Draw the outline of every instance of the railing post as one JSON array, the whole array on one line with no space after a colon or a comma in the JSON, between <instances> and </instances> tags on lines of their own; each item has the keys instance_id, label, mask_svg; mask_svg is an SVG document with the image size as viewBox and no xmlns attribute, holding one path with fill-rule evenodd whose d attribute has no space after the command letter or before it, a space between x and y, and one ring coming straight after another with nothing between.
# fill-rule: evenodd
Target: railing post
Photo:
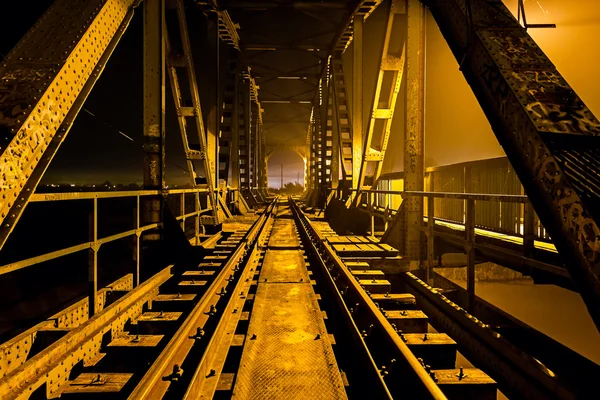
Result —
<instances>
[{"instance_id":1,"label":"railing post","mask_svg":"<svg viewBox=\"0 0 600 400\"><path fill-rule=\"evenodd\" d=\"M384 232L386 232L388 228L389 220L391 215L390 208L390 202L391 194L387 193L383 196L385 196L385 203L384 222Z\"/></svg>"},{"instance_id":2,"label":"railing post","mask_svg":"<svg viewBox=\"0 0 600 400\"><path fill-rule=\"evenodd\" d=\"M529 258L533 258L534 244L535 215L533 207L530 201L527 201L524 205L524 216L523 239L523 256Z\"/></svg>"},{"instance_id":3,"label":"railing post","mask_svg":"<svg viewBox=\"0 0 600 400\"><path fill-rule=\"evenodd\" d=\"M374 206L374 202L375 196L374 192L369 192L369 200L370 216L371 232L371 236L375 238L375 223Z\"/></svg>"},{"instance_id":4,"label":"railing post","mask_svg":"<svg viewBox=\"0 0 600 400\"><path fill-rule=\"evenodd\" d=\"M466 202L466 212L465 235L466 242L465 246L465 250L467 257L467 276L468 310L472 307L475 294L475 201L473 198L469 198Z\"/></svg>"},{"instance_id":5,"label":"railing post","mask_svg":"<svg viewBox=\"0 0 600 400\"><path fill-rule=\"evenodd\" d=\"M180 204L180 214L182 217L181 223L181 227L185 234L185 192L183 193L181 193Z\"/></svg>"},{"instance_id":6,"label":"railing post","mask_svg":"<svg viewBox=\"0 0 600 400\"><path fill-rule=\"evenodd\" d=\"M427 196L428 211L427 250L427 261L426 278L426 282L431 286L433 282L433 265L435 253L434 250L434 244L435 240L434 233L435 226L434 213L434 196ZM438 265L439 268L442 265Z\"/></svg>"},{"instance_id":7,"label":"railing post","mask_svg":"<svg viewBox=\"0 0 600 400\"><path fill-rule=\"evenodd\" d=\"M91 246L88 252L88 292L89 300L88 313L90 318L98 312L97 296L98 284L98 270L97 253L99 249L97 242L97 198L93 198L93 208L92 212L89 216L89 241L91 242Z\"/></svg>"},{"instance_id":8,"label":"railing post","mask_svg":"<svg viewBox=\"0 0 600 400\"><path fill-rule=\"evenodd\" d=\"M136 197L136 280L135 287L139 286L140 282L140 239L141 235L140 228L140 197L138 194Z\"/></svg>"},{"instance_id":9,"label":"railing post","mask_svg":"<svg viewBox=\"0 0 600 400\"><path fill-rule=\"evenodd\" d=\"M195 244L197 245L199 244L199 240L200 222L200 205L199 192L195 192L195 213L196 211L195 220ZM211 203L216 205L216 203L215 202Z\"/></svg>"}]
</instances>

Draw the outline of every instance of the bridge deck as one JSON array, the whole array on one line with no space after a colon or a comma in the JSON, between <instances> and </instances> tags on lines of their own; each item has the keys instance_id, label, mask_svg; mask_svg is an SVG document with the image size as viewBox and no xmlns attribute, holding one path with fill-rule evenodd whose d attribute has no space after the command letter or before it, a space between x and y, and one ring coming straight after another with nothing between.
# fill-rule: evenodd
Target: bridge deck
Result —
<instances>
[{"instance_id":1,"label":"bridge deck","mask_svg":"<svg viewBox=\"0 0 600 400\"><path fill-rule=\"evenodd\" d=\"M288 209L280 206L280 218L276 218L264 260L254 301L249 327L233 392L233 398L250 399L292 398L297 399L346 399L343 383L331 344L308 272L295 228ZM285 251L272 246L285 242Z\"/></svg>"}]
</instances>

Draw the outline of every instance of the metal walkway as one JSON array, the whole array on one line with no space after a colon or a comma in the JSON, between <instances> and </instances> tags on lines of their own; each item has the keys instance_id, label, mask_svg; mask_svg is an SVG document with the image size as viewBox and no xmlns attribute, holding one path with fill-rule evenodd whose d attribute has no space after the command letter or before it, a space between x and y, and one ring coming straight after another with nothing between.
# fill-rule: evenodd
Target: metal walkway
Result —
<instances>
[{"instance_id":1,"label":"metal walkway","mask_svg":"<svg viewBox=\"0 0 600 400\"><path fill-rule=\"evenodd\" d=\"M260 275L251 316L248 333L233 393L233 398L248 399L292 398L297 399L347 399L343 382L317 300L289 208L280 206L278 217L275 221Z\"/></svg>"}]
</instances>

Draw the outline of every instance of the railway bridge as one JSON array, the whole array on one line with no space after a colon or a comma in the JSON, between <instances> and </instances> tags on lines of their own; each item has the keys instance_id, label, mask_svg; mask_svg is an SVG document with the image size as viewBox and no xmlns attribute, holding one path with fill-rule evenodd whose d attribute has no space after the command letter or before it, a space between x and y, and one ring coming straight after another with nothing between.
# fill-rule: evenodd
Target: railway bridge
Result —
<instances>
[{"instance_id":1,"label":"railway bridge","mask_svg":"<svg viewBox=\"0 0 600 400\"><path fill-rule=\"evenodd\" d=\"M0 63L0 398L5 399L105 398L156 399L234 398L239 399L497 399L597 399L600 365L569 346L477 295L476 285L487 276L520 278L537 285L554 285L580 296L594 328L600 328L600 141L600 123L529 34L530 29L553 28L550 24L528 24L523 1L518 1L516 17L501 0L248 0L54 0ZM426 25L435 23L506 155L501 157L425 167ZM112 93L100 102L133 93L142 107L125 110L139 129L140 187L57 185L43 176L82 117L97 117L85 101L97 91ZM282 149L303 159L304 193L291 195L269 187L268 159ZM174 188L167 173L173 135L178 137L187 183ZM138 74L129 80L111 62L123 58L128 66L137 53ZM386 161L401 154L401 168L386 168ZM135 143L137 136L108 126ZM124 153L114 146L111 158ZM110 84L103 73L118 77Z\"/></svg>"}]
</instances>

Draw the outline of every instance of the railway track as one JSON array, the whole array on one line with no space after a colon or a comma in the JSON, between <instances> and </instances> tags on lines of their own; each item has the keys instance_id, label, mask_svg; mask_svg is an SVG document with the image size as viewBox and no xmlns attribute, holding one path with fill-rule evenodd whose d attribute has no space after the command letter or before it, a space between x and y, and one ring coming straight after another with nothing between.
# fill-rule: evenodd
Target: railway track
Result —
<instances>
[{"instance_id":1,"label":"railway track","mask_svg":"<svg viewBox=\"0 0 600 400\"><path fill-rule=\"evenodd\" d=\"M396 398L421 399L496 399L496 382L478 368L456 368L458 344L449 335L431 329L427 315L454 335L453 325L440 323L440 306L432 296L442 296L409 273L406 293L398 291L379 269L359 269L360 263L343 262L330 243L335 241L335 235L325 236L293 200L274 199L261 213L249 229L216 236L202 261L167 267L136 288L132 288L132 276L126 276L99 292L101 312L87 321L87 301L83 300L0 346L0 399L33 398L187 399L212 398L258 399L271 398L375 399Z\"/></svg>"}]
</instances>

